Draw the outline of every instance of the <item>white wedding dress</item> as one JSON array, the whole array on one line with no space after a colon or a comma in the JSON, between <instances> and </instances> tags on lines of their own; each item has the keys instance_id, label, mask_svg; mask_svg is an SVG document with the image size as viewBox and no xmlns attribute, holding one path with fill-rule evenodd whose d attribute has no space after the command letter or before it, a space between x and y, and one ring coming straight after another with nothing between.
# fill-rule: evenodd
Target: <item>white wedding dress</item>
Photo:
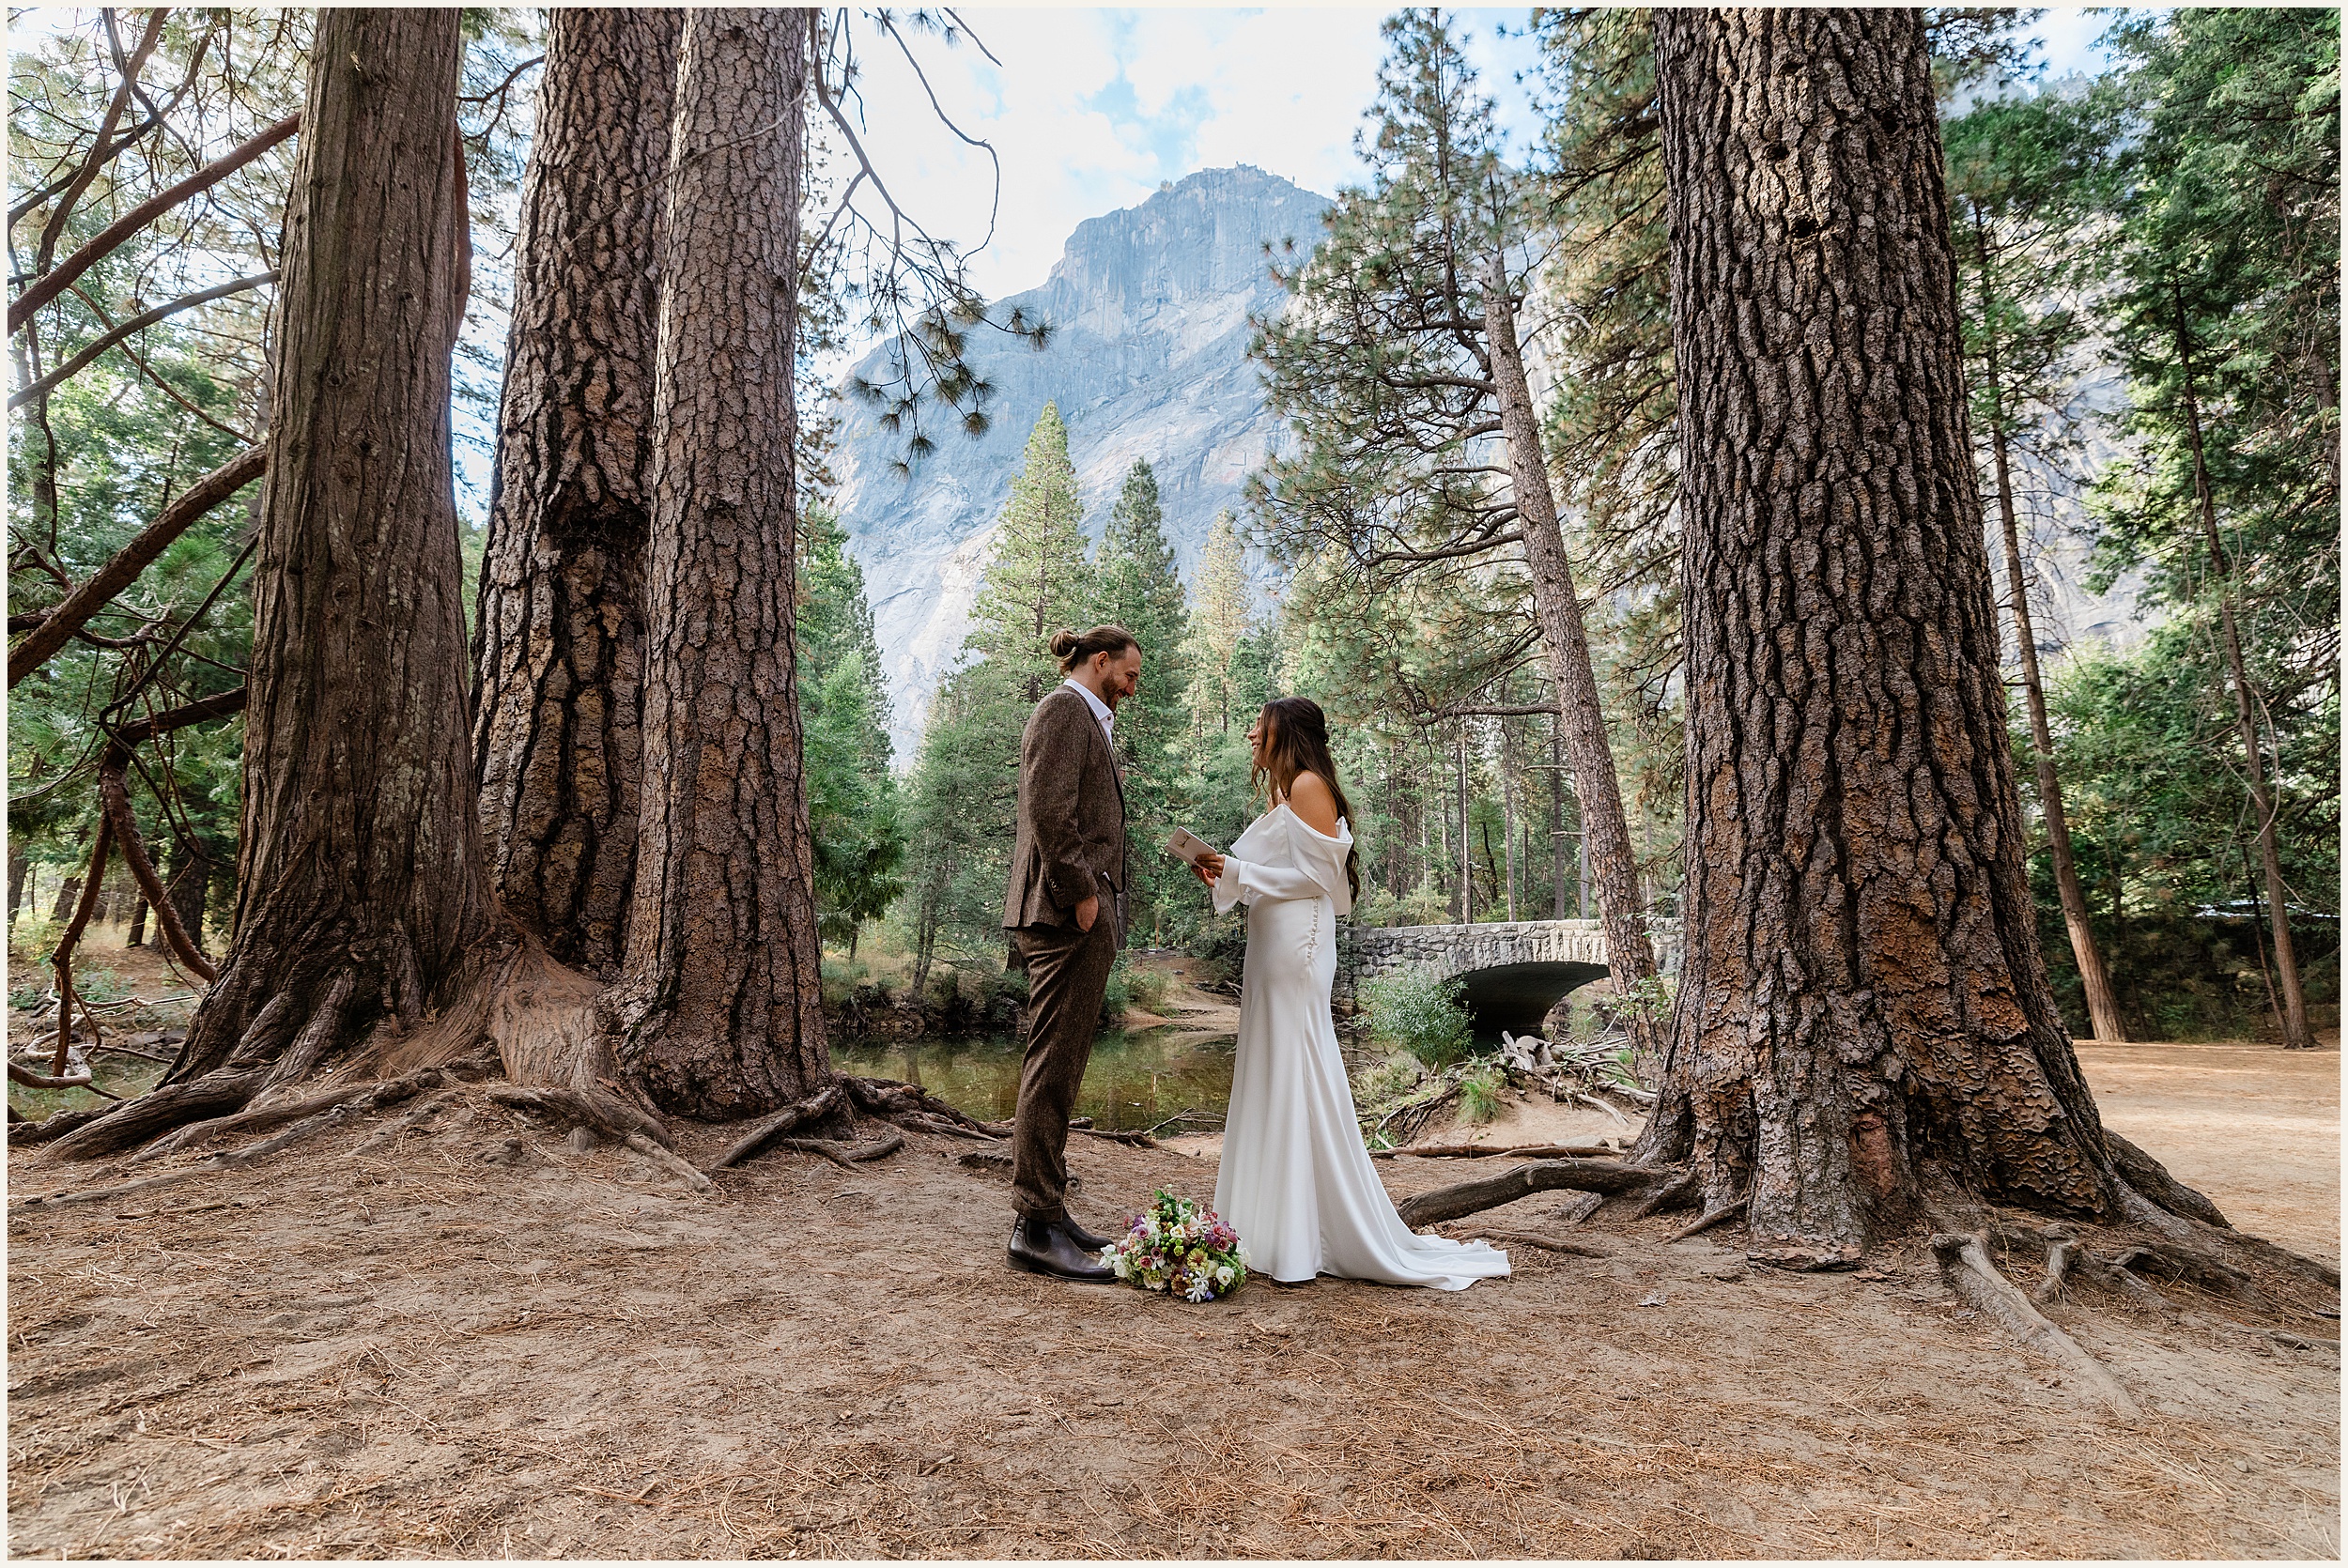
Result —
<instances>
[{"instance_id":1,"label":"white wedding dress","mask_svg":"<svg viewBox=\"0 0 2348 1568\"><path fill-rule=\"evenodd\" d=\"M1282 803L1253 822L1230 849L1212 894L1218 914L1244 900L1249 907L1239 1038L1214 1206L1247 1246L1251 1269L1289 1283L1321 1274L1455 1290L1510 1271L1506 1254L1487 1244L1415 1235L1401 1222L1365 1148L1329 1004L1336 961L1336 920L1352 907L1345 865L1352 842L1348 822L1340 822L1336 838L1317 832Z\"/></svg>"}]
</instances>

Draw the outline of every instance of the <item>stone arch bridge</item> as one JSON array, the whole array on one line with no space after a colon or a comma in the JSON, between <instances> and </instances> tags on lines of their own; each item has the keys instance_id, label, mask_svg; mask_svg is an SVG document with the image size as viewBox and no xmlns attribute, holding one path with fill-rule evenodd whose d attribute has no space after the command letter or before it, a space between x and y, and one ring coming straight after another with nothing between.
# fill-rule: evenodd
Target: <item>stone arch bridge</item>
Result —
<instances>
[{"instance_id":1,"label":"stone arch bridge","mask_svg":"<svg viewBox=\"0 0 2348 1568\"><path fill-rule=\"evenodd\" d=\"M1361 982L1413 967L1431 968L1440 977L1464 980L1464 1000L1480 1031L1534 1033L1555 1003L1574 990L1611 973L1605 935L1599 920L1546 920L1391 928L1347 926L1340 952L1339 994L1350 999ZM1680 946L1677 920L1649 921L1659 966L1667 973L1677 969Z\"/></svg>"}]
</instances>

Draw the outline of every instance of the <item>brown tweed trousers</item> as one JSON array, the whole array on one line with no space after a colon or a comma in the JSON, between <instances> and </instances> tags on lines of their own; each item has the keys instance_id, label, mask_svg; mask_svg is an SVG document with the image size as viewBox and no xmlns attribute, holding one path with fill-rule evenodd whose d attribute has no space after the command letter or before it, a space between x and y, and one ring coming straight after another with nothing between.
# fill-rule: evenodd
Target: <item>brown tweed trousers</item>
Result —
<instances>
[{"instance_id":1,"label":"brown tweed trousers","mask_svg":"<svg viewBox=\"0 0 2348 1568\"><path fill-rule=\"evenodd\" d=\"M1049 1221L1065 1219L1067 1125L1090 1055L1109 972L1123 937L1126 910L1126 836L1121 773L1112 747L1082 695L1062 684L1039 701L1022 734L1018 820L1003 919L1014 954L1029 976L1027 1031L1013 1134L1013 1207L1022 1216ZM1077 929L1074 908L1088 896L1101 899L1099 913L1089 932Z\"/></svg>"}]
</instances>

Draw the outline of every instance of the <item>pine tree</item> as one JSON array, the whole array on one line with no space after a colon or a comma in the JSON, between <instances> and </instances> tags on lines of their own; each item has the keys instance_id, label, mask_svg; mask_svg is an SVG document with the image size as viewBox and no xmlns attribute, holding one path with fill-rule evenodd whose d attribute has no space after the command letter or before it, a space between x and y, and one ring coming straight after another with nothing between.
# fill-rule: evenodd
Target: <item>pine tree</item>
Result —
<instances>
[{"instance_id":1,"label":"pine tree","mask_svg":"<svg viewBox=\"0 0 2348 1568\"><path fill-rule=\"evenodd\" d=\"M853 956L862 924L882 915L904 887L897 872L906 852L899 788L889 769L888 707L876 637L861 569L845 551L845 531L827 505L811 504L802 526L801 582L806 597L799 609L800 685L819 924L826 937L844 941Z\"/></svg>"},{"instance_id":2,"label":"pine tree","mask_svg":"<svg viewBox=\"0 0 2348 1568\"><path fill-rule=\"evenodd\" d=\"M1195 730L1202 735L1211 729L1218 739L1230 730L1235 712L1234 661L1250 623L1250 587L1244 552L1231 515L1227 510L1217 515L1194 576L1189 660L1193 674L1191 694Z\"/></svg>"},{"instance_id":3,"label":"pine tree","mask_svg":"<svg viewBox=\"0 0 2348 1568\"><path fill-rule=\"evenodd\" d=\"M1030 710L1061 678L1047 648L1053 632L1090 623L1094 590L1066 430L1055 406L1046 404L1028 439L1024 464L996 530L994 555L972 611L962 665L941 686L929 714L916 772L910 824L917 982L924 978L940 944L974 956L984 949L999 953L1000 901L1016 824L1016 791L1020 741Z\"/></svg>"},{"instance_id":4,"label":"pine tree","mask_svg":"<svg viewBox=\"0 0 2348 1568\"><path fill-rule=\"evenodd\" d=\"M1135 462L1094 555L1097 619L1127 627L1142 646L1144 663L1139 688L1120 707L1114 730L1125 765L1129 819L1136 822L1170 822L1185 816L1181 749L1189 714L1189 616L1173 550L1166 536L1155 477L1145 460ZM1188 911L1197 900L1185 897L1186 871L1156 855L1136 855L1133 861L1135 884L1129 893L1134 929L1150 930L1161 941L1167 915Z\"/></svg>"},{"instance_id":5,"label":"pine tree","mask_svg":"<svg viewBox=\"0 0 2348 1568\"><path fill-rule=\"evenodd\" d=\"M1022 468L996 528L993 559L973 608L965 650L1005 664L1016 676L1016 688L1031 705L1060 679L1047 648L1053 633L1086 621L1092 595L1080 500L1069 453L1067 430L1054 403L1046 402L1027 443Z\"/></svg>"}]
</instances>

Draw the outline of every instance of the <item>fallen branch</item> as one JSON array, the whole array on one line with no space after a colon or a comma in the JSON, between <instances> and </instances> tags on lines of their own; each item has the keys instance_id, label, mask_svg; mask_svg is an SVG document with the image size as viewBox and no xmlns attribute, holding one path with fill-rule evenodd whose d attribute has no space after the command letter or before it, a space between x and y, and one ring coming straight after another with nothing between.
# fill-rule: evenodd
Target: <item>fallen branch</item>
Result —
<instances>
[{"instance_id":1,"label":"fallen branch","mask_svg":"<svg viewBox=\"0 0 2348 1568\"><path fill-rule=\"evenodd\" d=\"M1614 1160L1566 1159L1525 1163L1500 1174L1438 1189L1409 1199L1398 1207L1403 1222L1414 1228L1486 1210L1537 1191L1564 1189L1612 1194L1643 1190L1658 1182L1674 1180L1675 1173L1632 1166Z\"/></svg>"},{"instance_id":2,"label":"fallen branch","mask_svg":"<svg viewBox=\"0 0 2348 1568\"><path fill-rule=\"evenodd\" d=\"M1611 1104L1593 1095L1577 1090L1569 1092L1571 1099L1609 1115L1627 1128L1631 1125L1628 1117Z\"/></svg>"},{"instance_id":3,"label":"fallen branch","mask_svg":"<svg viewBox=\"0 0 2348 1568\"><path fill-rule=\"evenodd\" d=\"M11 1061L8 1064L9 1081L30 1087L54 1089L80 1087L98 1092L92 1080L92 1070L85 1067L79 1073L53 1074L39 1073ZM113 1099L120 1097L107 1096Z\"/></svg>"},{"instance_id":4,"label":"fallen branch","mask_svg":"<svg viewBox=\"0 0 2348 1568\"><path fill-rule=\"evenodd\" d=\"M2139 1414L2137 1403L2105 1367L2060 1328L2043 1316L2023 1294L2003 1278L1987 1255L1985 1235L1939 1235L1932 1237L1929 1243L1949 1284L1960 1298L1997 1321L2016 1340L2059 1364L2124 1418Z\"/></svg>"},{"instance_id":5,"label":"fallen branch","mask_svg":"<svg viewBox=\"0 0 2348 1568\"><path fill-rule=\"evenodd\" d=\"M1668 1242L1682 1241L1702 1234L1745 1213L1749 1204L1749 1198L1739 1198L1708 1213L1667 1238Z\"/></svg>"},{"instance_id":6,"label":"fallen branch","mask_svg":"<svg viewBox=\"0 0 2348 1568\"><path fill-rule=\"evenodd\" d=\"M1087 1136L1133 1146L1154 1149L1162 1146L1149 1131L1120 1131L1102 1130L1087 1127L1079 1128L1072 1126L1071 1130Z\"/></svg>"}]
</instances>

